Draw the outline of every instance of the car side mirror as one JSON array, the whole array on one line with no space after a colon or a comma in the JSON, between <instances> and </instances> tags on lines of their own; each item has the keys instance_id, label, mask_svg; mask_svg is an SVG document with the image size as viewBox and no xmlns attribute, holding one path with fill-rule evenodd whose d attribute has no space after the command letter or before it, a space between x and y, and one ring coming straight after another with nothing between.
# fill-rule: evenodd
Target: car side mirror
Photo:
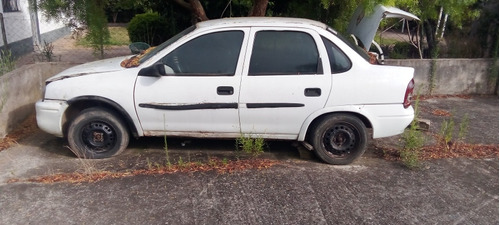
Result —
<instances>
[{"instance_id":1,"label":"car side mirror","mask_svg":"<svg viewBox=\"0 0 500 225\"><path fill-rule=\"evenodd\" d=\"M160 63L157 63L151 66L147 67L146 67L142 69L138 72L138 76L156 77L160 77L166 75L165 67L164 65Z\"/></svg>"}]
</instances>

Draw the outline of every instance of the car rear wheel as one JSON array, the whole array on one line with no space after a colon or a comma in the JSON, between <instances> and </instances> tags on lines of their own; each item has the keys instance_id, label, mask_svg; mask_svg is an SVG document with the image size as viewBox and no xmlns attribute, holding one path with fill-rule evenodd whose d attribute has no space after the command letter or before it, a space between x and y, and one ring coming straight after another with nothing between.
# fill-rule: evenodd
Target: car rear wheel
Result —
<instances>
[{"instance_id":1,"label":"car rear wheel","mask_svg":"<svg viewBox=\"0 0 500 225\"><path fill-rule=\"evenodd\" d=\"M367 143L367 134L366 127L360 119L354 116L347 114L337 114L325 118L319 122L317 126L314 128L311 139L316 155L322 160L330 164L343 165L349 164L361 156L366 149Z\"/></svg>"},{"instance_id":2,"label":"car rear wheel","mask_svg":"<svg viewBox=\"0 0 500 225\"><path fill-rule=\"evenodd\" d=\"M68 142L71 149L78 157L91 159L106 158L120 153L127 147L129 140L129 136L125 124L112 112L103 108L98 107L86 109L79 113L77 117L73 120L69 126L67 136Z\"/></svg>"}]
</instances>

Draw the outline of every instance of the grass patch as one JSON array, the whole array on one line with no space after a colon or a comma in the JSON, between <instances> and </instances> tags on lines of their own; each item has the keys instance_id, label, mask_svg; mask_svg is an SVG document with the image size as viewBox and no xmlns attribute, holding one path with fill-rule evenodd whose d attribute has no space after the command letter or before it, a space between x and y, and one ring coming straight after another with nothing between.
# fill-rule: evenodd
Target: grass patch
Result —
<instances>
[{"instance_id":1,"label":"grass patch","mask_svg":"<svg viewBox=\"0 0 500 225\"><path fill-rule=\"evenodd\" d=\"M108 27L110 34L110 39L108 42L104 43L106 46L118 46L129 45L130 41L128 33L125 27ZM92 47L91 43L85 36L82 38L78 39L77 44L78 45L86 47Z\"/></svg>"}]
</instances>

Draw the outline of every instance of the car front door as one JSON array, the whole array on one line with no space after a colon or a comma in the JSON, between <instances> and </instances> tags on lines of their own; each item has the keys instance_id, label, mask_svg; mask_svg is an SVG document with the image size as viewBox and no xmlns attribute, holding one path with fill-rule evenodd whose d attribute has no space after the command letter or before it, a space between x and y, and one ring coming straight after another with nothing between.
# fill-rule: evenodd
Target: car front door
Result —
<instances>
[{"instance_id":1,"label":"car front door","mask_svg":"<svg viewBox=\"0 0 500 225\"><path fill-rule=\"evenodd\" d=\"M249 29L243 29L219 30L202 33L187 41L165 55L158 63L164 65L167 75L159 77L138 76L135 89L135 105L140 122L145 135L174 135L204 137L216 134L221 137L238 135L240 131L238 112L238 100L239 96L242 66L237 63L243 60L243 54Z\"/></svg>"},{"instance_id":2,"label":"car front door","mask_svg":"<svg viewBox=\"0 0 500 225\"><path fill-rule=\"evenodd\" d=\"M243 76L239 103L241 130L244 134L256 135L269 138L296 139L301 127L308 116L319 109L323 108L329 96L331 85L330 69L324 61L328 59L326 51L320 37L315 31L307 29L294 29L252 28L249 42L253 44L247 55L250 60L246 64Z\"/></svg>"}]
</instances>

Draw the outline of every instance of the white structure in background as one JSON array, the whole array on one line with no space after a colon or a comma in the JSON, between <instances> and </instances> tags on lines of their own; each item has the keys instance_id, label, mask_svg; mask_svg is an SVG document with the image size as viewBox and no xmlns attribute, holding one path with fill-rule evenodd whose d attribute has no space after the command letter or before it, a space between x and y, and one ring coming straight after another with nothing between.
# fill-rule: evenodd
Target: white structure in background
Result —
<instances>
[{"instance_id":1,"label":"white structure in background","mask_svg":"<svg viewBox=\"0 0 500 225\"><path fill-rule=\"evenodd\" d=\"M31 52L37 48L37 46L43 46L44 41L47 42L51 42L69 33L71 28L65 26L63 22L58 22L51 20L47 20L42 14L30 9L28 0L2 0L2 4L0 5L3 16L3 20L5 27L0 30L1 35L0 42L0 48L5 50L6 46L5 39L9 48L14 56L19 56Z\"/></svg>"}]
</instances>

